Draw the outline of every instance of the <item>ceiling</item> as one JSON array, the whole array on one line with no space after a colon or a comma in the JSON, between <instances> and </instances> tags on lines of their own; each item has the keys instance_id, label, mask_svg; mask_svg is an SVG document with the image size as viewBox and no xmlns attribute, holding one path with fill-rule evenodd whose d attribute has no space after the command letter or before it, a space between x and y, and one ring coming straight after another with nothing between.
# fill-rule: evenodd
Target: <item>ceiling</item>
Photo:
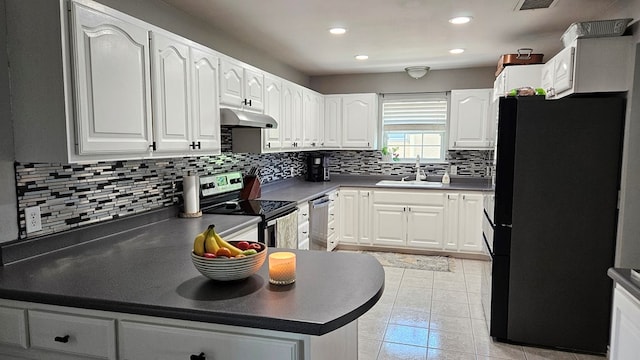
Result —
<instances>
[{"instance_id":1,"label":"ceiling","mask_svg":"<svg viewBox=\"0 0 640 360\"><path fill-rule=\"evenodd\" d=\"M518 48L533 48L535 53L545 53L545 61L562 48L561 36L572 22L602 19L607 13L616 13L616 7L629 0L556 0L548 9L518 10L523 0L257 0L163 0L169 4L209 23L215 28L267 53L276 59L310 76L340 74L399 72L408 66L423 65L436 69L450 69L489 66L495 66L501 54L515 53ZM459 15L473 16L472 22L462 25L452 25L447 20ZM328 29L335 26L342 26L348 29L346 34L339 36L329 34ZM453 55L448 52L451 48L465 48L464 54ZM359 54L368 54L369 60L359 61L353 57Z\"/></svg>"}]
</instances>

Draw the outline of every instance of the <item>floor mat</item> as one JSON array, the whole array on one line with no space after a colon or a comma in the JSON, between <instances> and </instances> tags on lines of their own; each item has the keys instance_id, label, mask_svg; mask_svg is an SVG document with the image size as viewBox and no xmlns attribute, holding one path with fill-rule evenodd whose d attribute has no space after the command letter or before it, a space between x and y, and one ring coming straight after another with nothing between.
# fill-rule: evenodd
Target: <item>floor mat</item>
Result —
<instances>
[{"instance_id":1,"label":"floor mat","mask_svg":"<svg viewBox=\"0 0 640 360\"><path fill-rule=\"evenodd\" d=\"M453 271L455 265L455 261L448 257L442 256L419 255L388 252L364 251L360 251L358 252L369 254L373 256L384 266L396 267L410 269L430 270L433 271L448 272Z\"/></svg>"}]
</instances>

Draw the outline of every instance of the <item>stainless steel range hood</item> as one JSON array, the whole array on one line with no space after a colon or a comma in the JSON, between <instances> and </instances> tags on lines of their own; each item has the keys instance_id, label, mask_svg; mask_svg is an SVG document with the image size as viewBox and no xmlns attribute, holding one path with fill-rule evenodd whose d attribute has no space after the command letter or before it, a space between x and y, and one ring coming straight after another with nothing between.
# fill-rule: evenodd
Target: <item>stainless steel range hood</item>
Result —
<instances>
[{"instance_id":1,"label":"stainless steel range hood","mask_svg":"<svg viewBox=\"0 0 640 360\"><path fill-rule=\"evenodd\" d=\"M268 115L233 109L225 108L221 108L220 111L221 115L220 122L221 126L240 127L267 128L277 128L277 123L275 119Z\"/></svg>"}]
</instances>

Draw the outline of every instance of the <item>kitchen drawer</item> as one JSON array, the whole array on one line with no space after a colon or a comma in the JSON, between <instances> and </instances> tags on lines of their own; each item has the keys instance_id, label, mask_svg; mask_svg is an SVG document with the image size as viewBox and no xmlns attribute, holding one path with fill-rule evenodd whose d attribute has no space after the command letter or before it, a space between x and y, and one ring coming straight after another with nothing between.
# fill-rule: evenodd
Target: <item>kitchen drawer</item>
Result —
<instances>
[{"instance_id":1,"label":"kitchen drawer","mask_svg":"<svg viewBox=\"0 0 640 360\"><path fill-rule=\"evenodd\" d=\"M328 223L327 236L329 237L336 234L336 222L331 218L330 218Z\"/></svg>"},{"instance_id":2,"label":"kitchen drawer","mask_svg":"<svg viewBox=\"0 0 640 360\"><path fill-rule=\"evenodd\" d=\"M309 237L309 223L307 222L304 223L299 225L298 230L298 239L301 240Z\"/></svg>"},{"instance_id":3,"label":"kitchen drawer","mask_svg":"<svg viewBox=\"0 0 640 360\"><path fill-rule=\"evenodd\" d=\"M0 307L0 343L17 346L27 349L27 345L26 318L24 309L4 307Z\"/></svg>"},{"instance_id":4,"label":"kitchen drawer","mask_svg":"<svg viewBox=\"0 0 640 360\"><path fill-rule=\"evenodd\" d=\"M298 213L298 224L301 224L308 221L309 219L309 206L308 202L305 202L305 203L297 205L299 210Z\"/></svg>"},{"instance_id":5,"label":"kitchen drawer","mask_svg":"<svg viewBox=\"0 0 640 360\"><path fill-rule=\"evenodd\" d=\"M193 355L203 354L203 358L215 360L224 359L292 360L301 358L302 345L299 341L288 339L255 336L213 331L122 321L119 330L120 358L127 360L162 359L189 359Z\"/></svg>"},{"instance_id":6,"label":"kitchen drawer","mask_svg":"<svg viewBox=\"0 0 640 360\"><path fill-rule=\"evenodd\" d=\"M338 244L337 235L338 234L334 233L333 234L328 236L327 243L327 250L330 251L331 251L336 248Z\"/></svg>"},{"instance_id":7,"label":"kitchen drawer","mask_svg":"<svg viewBox=\"0 0 640 360\"><path fill-rule=\"evenodd\" d=\"M445 202L445 197L443 192L437 191L409 191L395 190L397 191L389 190L373 190L374 197L373 204L383 204L406 205L410 204L423 205L439 205L443 206Z\"/></svg>"},{"instance_id":8,"label":"kitchen drawer","mask_svg":"<svg viewBox=\"0 0 640 360\"><path fill-rule=\"evenodd\" d=\"M29 331L31 347L35 348L103 359L116 359L115 328L115 320L41 311L28 310Z\"/></svg>"}]
</instances>

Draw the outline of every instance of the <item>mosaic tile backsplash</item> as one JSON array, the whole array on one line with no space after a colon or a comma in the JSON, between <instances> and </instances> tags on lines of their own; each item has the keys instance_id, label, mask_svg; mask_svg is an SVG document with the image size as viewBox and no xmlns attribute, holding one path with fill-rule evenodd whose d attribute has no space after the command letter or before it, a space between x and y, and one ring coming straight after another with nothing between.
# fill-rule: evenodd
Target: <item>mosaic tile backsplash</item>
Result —
<instances>
[{"instance_id":1,"label":"mosaic tile backsplash","mask_svg":"<svg viewBox=\"0 0 640 360\"><path fill-rule=\"evenodd\" d=\"M295 177L306 174L306 153L242 154L230 152L230 132L223 132L223 151L222 155L185 158L100 162L92 164L51 164L17 163L15 168L21 239L27 238L25 227L24 209L31 206L40 205L42 217L42 230L28 236L33 237L55 233L86 225L176 204L181 200L181 179L188 171L200 175L232 171L246 172L253 166L259 166L259 175L263 184L291 177L291 169ZM330 172L339 174L403 175L414 171L414 164L383 163L379 151L330 151ZM484 176L487 165L491 164L489 151L449 152L448 161L459 166L459 175ZM435 164L424 167L429 174L443 174L447 164Z\"/></svg>"}]
</instances>

